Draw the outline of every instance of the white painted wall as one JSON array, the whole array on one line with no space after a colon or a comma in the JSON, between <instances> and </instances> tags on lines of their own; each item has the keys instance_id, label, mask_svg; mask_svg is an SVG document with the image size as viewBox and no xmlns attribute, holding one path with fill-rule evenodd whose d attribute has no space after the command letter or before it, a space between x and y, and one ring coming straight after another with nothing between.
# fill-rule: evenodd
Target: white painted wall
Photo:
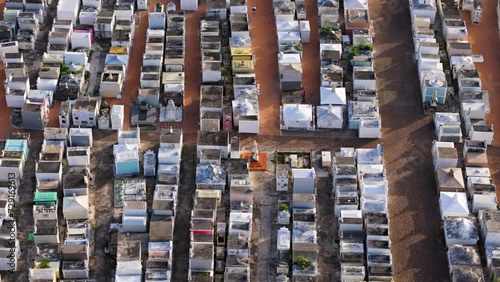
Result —
<instances>
[{"instance_id":1,"label":"white painted wall","mask_svg":"<svg viewBox=\"0 0 500 282\"><path fill-rule=\"evenodd\" d=\"M363 90L368 89L368 90L372 89L376 89L376 81L375 79L371 80L365 80L355 79L353 85L353 90Z\"/></svg>"},{"instance_id":2,"label":"white painted wall","mask_svg":"<svg viewBox=\"0 0 500 282\"><path fill-rule=\"evenodd\" d=\"M258 134L259 132L259 120L244 120L240 119L239 122L239 133L245 133Z\"/></svg>"},{"instance_id":3,"label":"white painted wall","mask_svg":"<svg viewBox=\"0 0 500 282\"><path fill-rule=\"evenodd\" d=\"M80 48L85 48L89 49L92 47L91 42L91 37L90 33L86 33L74 32L71 35L70 39L71 41L71 46L73 49Z\"/></svg>"},{"instance_id":4,"label":"white painted wall","mask_svg":"<svg viewBox=\"0 0 500 282\"><path fill-rule=\"evenodd\" d=\"M469 136L470 140L481 141L486 141L487 146L488 145L492 145L494 132L484 132L474 131L474 129L472 128Z\"/></svg>"},{"instance_id":5,"label":"white painted wall","mask_svg":"<svg viewBox=\"0 0 500 282\"><path fill-rule=\"evenodd\" d=\"M80 8L80 1L68 0L62 0L58 2L57 9L57 18L60 20L70 20L74 23L76 22L78 13Z\"/></svg>"},{"instance_id":6,"label":"white painted wall","mask_svg":"<svg viewBox=\"0 0 500 282\"><path fill-rule=\"evenodd\" d=\"M95 23L95 19L97 18L98 13L97 11L91 12L87 11L83 11L79 13L79 22L83 25L92 25Z\"/></svg>"},{"instance_id":7,"label":"white painted wall","mask_svg":"<svg viewBox=\"0 0 500 282\"><path fill-rule=\"evenodd\" d=\"M19 53L19 46L17 41L12 41L14 42L7 42L0 44L0 56L3 60L4 57L4 54L9 53Z\"/></svg>"},{"instance_id":8,"label":"white painted wall","mask_svg":"<svg viewBox=\"0 0 500 282\"><path fill-rule=\"evenodd\" d=\"M204 70L202 73L202 82L217 82L221 80L222 78L221 71Z\"/></svg>"},{"instance_id":9,"label":"white painted wall","mask_svg":"<svg viewBox=\"0 0 500 282\"><path fill-rule=\"evenodd\" d=\"M190 11L196 11L198 8L198 0L181 0L180 4L180 8L181 10Z\"/></svg>"},{"instance_id":10,"label":"white painted wall","mask_svg":"<svg viewBox=\"0 0 500 282\"><path fill-rule=\"evenodd\" d=\"M364 125L365 122L370 122L361 120L360 122L359 133L359 138L381 138L382 133L381 132L381 127L369 127Z\"/></svg>"},{"instance_id":11,"label":"white painted wall","mask_svg":"<svg viewBox=\"0 0 500 282\"><path fill-rule=\"evenodd\" d=\"M22 108L26 99L27 93L28 92L24 91L24 95L10 95L6 94L5 96L7 107L14 108ZM7 86L5 92L8 93L10 89Z\"/></svg>"},{"instance_id":12,"label":"white painted wall","mask_svg":"<svg viewBox=\"0 0 500 282\"><path fill-rule=\"evenodd\" d=\"M233 14L246 14L247 12L247 6L231 6L230 8L230 12L231 16Z\"/></svg>"}]
</instances>

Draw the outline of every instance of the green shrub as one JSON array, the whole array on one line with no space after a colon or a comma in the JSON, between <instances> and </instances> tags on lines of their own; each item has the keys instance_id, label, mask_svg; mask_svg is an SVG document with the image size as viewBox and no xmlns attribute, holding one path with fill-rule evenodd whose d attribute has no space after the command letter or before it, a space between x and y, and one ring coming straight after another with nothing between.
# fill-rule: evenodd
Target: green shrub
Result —
<instances>
[{"instance_id":1,"label":"green shrub","mask_svg":"<svg viewBox=\"0 0 500 282\"><path fill-rule=\"evenodd\" d=\"M321 27L320 30L320 36L327 36L332 30L331 28L327 27Z\"/></svg>"},{"instance_id":2,"label":"green shrub","mask_svg":"<svg viewBox=\"0 0 500 282\"><path fill-rule=\"evenodd\" d=\"M314 264L309 260L307 259L303 256L299 256L295 259L294 264L296 266L303 270L308 268L312 266Z\"/></svg>"},{"instance_id":3,"label":"green shrub","mask_svg":"<svg viewBox=\"0 0 500 282\"><path fill-rule=\"evenodd\" d=\"M71 73L69 67L66 65L62 64L60 70L61 75L67 75Z\"/></svg>"},{"instance_id":4,"label":"green shrub","mask_svg":"<svg viewBox=\"0 0 500 282\"><path fill-rule=\"evenodd\" d=\"M38 265L38 268L43 269L50 268L49 261L48 259L46 259L42 260Z\"/></svg>"},{"instance_id":5,"label":"green shrub","mask_svg":"<svg viewBox=\"0 0 500 282\"><path fill-rule=\"evenodd\" d=\"M446 71L450 71L451 69L450 62L448 60L444 60L442 61L443 65L443 70Z\"/></svg>"},{"instance_id":6,"label":"green shrub","mask_svg":"<svg viewBox=\"0 0 500 282\"><path fill-rule=\"evenodd\" d=\"M289 209L288 205L284 203L282 203L278 205L279 212L280 211L288 211Z\"/></svg>"},{"instance_id":7,"label":"green shrub","mask_svg":"<svg viewBox=\"0 0 500 282\"><path fill-rule=\"evenodd\" d=\"M445 50L446 49L446 45L444 40L440 39L438 40L437 41L438 45L439 43L439 47L441 50Z\"/></svg>"},{"instance_id":8,"label":"green shrub","mask_svg":"<svg viewBox=\"0 0 500 282\"><path fill-rule=\"evenodd\" d=\"M62 64L60 68L60 75L78 74L79 74L83 72L83 67L82 69L73 71L71 70L70 69L68 65Z\"/></svg>"},{"instance_id":9,"label":"green shrub","mask_svg":"<svg viewBox=\"0 0 500 282\"><path fill-rule=\"evenodd\" d=\"M354 46L352 46L348 53L349 59L351 59L355 56L359 55L359 52L362 51L373 51L373 47L371 44L367 43L361 43Z\"/></svg>"}]
</instances>

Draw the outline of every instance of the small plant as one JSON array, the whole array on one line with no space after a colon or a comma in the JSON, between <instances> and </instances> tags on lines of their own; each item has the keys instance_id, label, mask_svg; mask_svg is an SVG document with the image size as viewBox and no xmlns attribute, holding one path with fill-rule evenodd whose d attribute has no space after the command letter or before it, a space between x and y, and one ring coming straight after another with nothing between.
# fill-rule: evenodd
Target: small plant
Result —
<instances>
[{"instance_id":1,"label":"small plant","mask_svg":"<svg viewBox=\"0 0 500 282\"><path fill-rule=\"evenodd\" d=\"M438 45L439 43L439 47L441 50L445 50L445 41L441 39L440 39L438 40L437 41Z\"/></svg>"},{"instance_id":2,"label":"small plant","mask_svg":"<svg viewBox=\"0 0 500 282\"><path fill-rule=\"evenodd\" d=\"M75 74L79 74L83 72L83 68L79 70L73 70L75 71L70 70L69 66L64 64L62 64L60 70L60 75L66 75Z\"/></svg>"},{"instance_id":3,"label":"small plant","mask_svg":"<svg viewBox=\"0 0 500 282\"><path fill-rule=\"evenodd\" d=\"M6 277L6 281L13 281L13 277L14 273L9 271Z\"/></svg>"},{"instance_id":4,"label":"small plant","mask_svg":"<svg viewBox=\"0 0 500 282\"><path fill-rule=\"evenodd\" d=\"M288 211L289 209L288 205L284 203L280 203L278 206L278 210L281 211Z\"/></svg>"},{"instance_id":5,"label":"small plant","mask_svg":"<svg viewBox=\"0 0 500 282\"><path fill-rule=\"evenodd\" d=\"M84 77L86 81L87 80L89 79L91 74L90 73L89 71L85 71Z\"/></svg>"},{"instance_id":6,"label":"small plant","mask_svg":"<svg viewBox=\"0 0 500 282\"><path fill-rule=\"evenodd\" d=\"M282 153L277 153L276 156L276 160L277 164L285 164L286 158L286 154Z\"/></svg>"},{"instance_id":7,"label":"small plant","mask_svg":"<svg viewBox=\"0 0 500 282\"><path fill-rule=\"evenodd\" d=\"M48 259L46 259L42 260L38 265L38 268L43 269L50 268L49 261Z\"/></svg>"},{"instance_id":8,"label":"small plant","mask_svg":"<svg viewBox=\"0 0 500 282\"><path fill-rule=\"evenodd\" d=\"M352 46L348 53L349 58L351 59L355 56L359 55L359 52L362 51L373 51L373 47L371 44L367 43L361 43L354 46Z\"/></svg>"},{"instance_id":9,"label":"small plant","mask_svg":"<svg viewBox=\"0 0 500 282\"><path fill-rule=\"evenodd\" d=\"M309 260L307 259L303 256L299 256L295 259L294 264L296 266L303 270L308 268L312 266L314 264Z\"/></svg>"},{"instance_id":10,"label":"small plant","mask_svg":"<svg viewBox=\"0 0 500 282\"><path fill-rule=\"evenodd\" d=\"M447 60L443 60L443 70L446 71L450 71L451 69L450 62Z\"/></svg>"},{"instance_id":11,"label":"small plant","mask_svg":"<svg viewBox=\"0 0 500 282\"><path fill-rule=\"evenodd\" d=\"M62 76L63 74L66 75L70 73L70 70L68 66L63 64L62 63L60 70Z\"/></svg>"},{"instance_id":12,"label":"small plant","mask_svg":"<svg viewBox=\"0 0 500 282\"><path fill-rule=\"evenodd\" d=\"M297 155L297 157L305 157L307 154L308 153L302 152L298 152Z\"/></svg>"},{"instance_id":13,"label":"small plant","mask_svg":"<svg viewBox=\"0 0 500 282\"><path fill-rule=\"evenodd\" d=\"M326 36L331 32L331 28L329 27L321 27L320 30L320 36Z\"/></svg>"}]
</instances>

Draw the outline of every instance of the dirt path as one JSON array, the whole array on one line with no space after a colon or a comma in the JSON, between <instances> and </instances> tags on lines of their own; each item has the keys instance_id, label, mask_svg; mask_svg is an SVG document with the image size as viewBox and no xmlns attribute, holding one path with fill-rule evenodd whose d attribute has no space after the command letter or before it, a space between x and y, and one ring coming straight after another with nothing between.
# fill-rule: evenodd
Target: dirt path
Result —
<instances>
[{"instance_id":1,"label":"dirt path","mask_svg":"<svg viewBox=\"0 0 500 282\"><path fill-rule=\"evenodd\" d=\"M319 275L319 281L337 281L340 279L339 274L340 270L339 251L333 244L334 243L338 233L337 219L333 216L334 199L332 192L332 181L330 176L326 177L322 177L318 176L316 180L316 195L317 231L317 237L319 249L318 265ZM316 152L312 151L314 155Z\"/></svg>"},{"instance_id":2,"label":"dirt path","mask_svg":"<svg viewBox=\"0 0 500 282\"><path fill-rule=\"evenodd\" d=\"M375 23L375 63L384 131L382 140L279 137L279 109L280 101L277 62L277 42L272 5L270 0L248 0L248 7L256 6L258 10L256 16L250 15L250 28L253 39L253 50L257 60L256 69L257 80L261 88L261 97L259 101L261 112L261 135L256 137L245 137L242 141L242 146L250 144L254 139L268 147L274 146L281 149L334 150L341 146L371 147L380 142L384 143L386 165L389 181L389 214L391 221L392 250L394 255L395 281L445 281L448 277L445 254L439 247L439 212L430 152L431 143L434 138L431 119L423 115L416 67L412 58L413 50L410 28L410 20L407 1L385 0L370 0L370 14ZM498 74L500 56L495 48L500 45L493 1L485 1L484 21L481 25L468 25L469 37L475 52L483 54L486 63L477 64L485 89L490 91L492 113L487 117L490 122L500 124L500 101L499 94L500 86L493 74ZM197 12L188 13L186 17L186 44L185 143L194 144L199 119L200 47L198 34L199 20L205 9L203 3ZM192 206L193 181L184 195L179 195L179 215L176 219L173 281L186 281L189 243L187 239L189 228L187 219ZM316 104L319 99L315 91L319 85L317 78L319 71L316 12L308 13L308 17L311 22L311 43L304 45L304 81L307 102ZM137 28L131 53L124 100L114 100L119 104L128 104L136 98L138 82L147 25L147 16L142 12L140 24ZM96 246L98 270L97 277L106 277L111 266L101 251L105 242L97 241ZM0 138L4 138L15 129L7 126L10 113L2 97L0 104ZM184 154L182 181L193 178L194 148L190 147ZM106 232L113 213L97 219L97 232ZM491 166L500 163L500 147L491 147L488 152ZM109 198L113 187L108 183L96 183L99 192ZM314 10L316 4L315 0L307 2L308 11ZM97 143L93 153L103 150L109 153L110 148L103 148ZM492 166L495 180L500 181L500 172ZM96 213L105 213L105 207L96 205ZM270 261L263 258L255 263L260 266ZM256 277L265 278L266 272L260 272ZM4 74L0 69L0 85L4 79ZM104 159L106 163L109 167L111 159ZM271 223L263 222L263 226L269 227ZM479 42L492 42L492 44L479 44ZM106 199L101 205L109 204ZM497 131L497 145L500 136ZM30 230L26 229L21 236Z\"/></svg>"},{"instance_id":3,"label":"dirt path","mask_svg":"<svg viewBox=\"0 0 500 282\"><path fill-rule=\"evenodd\" d=\"M110 281L113 277L110 270L115 268L116 264L116 257L111 255L105 254L104 250L107 245L107 240L109 237L110 223L112 223L115 210L113 205L114 187L113 159L108 157L112 154L113 146L113 142L94 142L92 150L92 157L91 161L94 162L95 184L95 198L94 207L96 216L95 229L95 236L94 258L92 262L95 266L95 276L98 281Z\"/></svg>"},{"instance_id":4,"label":"dirt path","mask_svg":"<svg viewBox=\"0 0 500 282\"><path fill-rule=\"evenodd\" d=\"M186 26L185 39L186 43L185 56L185 78L184 111L184 132L197 132L199 129L199 116L201 73L201 67L200 62L201 62L200 39L198 35L200 24L200 17L205 14L205 3L203 2L199 7L198 11L187 13L185 20Z\"/></svg>"},{"instance_id":5,"label":"dirt path","mask_svg":"<svg viewBox=\"0 0 500 282\"><path fill-rule=\"evenodd\" d=\"M5 79L6 79L5 75L3 61L0 65L0 96L2 96L0 99L0 122L2 125L0 128L0 138L5 139L9 136L9 134L16 131L16 130L11 124L10 120L12 109L7 107L5 95Z\"/></svg>"},{"instance_id":6,"label":"dirt path","mask_svg":"<svg viewBox=\"0 0 500 282\"><path fill-rule=\"evenodd\" d=\"M25 165L28 169L23 172L23 177L20 181L20 185L17 192L19 197L19 201L16 205L16 218L18 229L18 234L17 238L20 243L21 254L18 261L18 268L15 275L7 275L7 281L28 281L28 270L32 265L32 261L35 257L35 251L33 242L28 241L29 234L34 232L33 203L33 192L36 185L35 169L35 164L41 150L41 143L36 144L31 144L29 154L29 158Z\"/></svg>"},{"instance_id":7,"label":"dirt path","mask_svg":"<svg viewBox=\"0 0 500 282\"><path fill-rule=\"evenodd\" d=\"M140 12L138 17L136 20L136 26L132 43L132 46L130 50L126 76L123 86L123 92L122 99L106 99L109 105L125 105L124 120L124 129L128 129L130 124L132 102L137 100L140 84L140 75L143 62L143 55L145 50L146 38L146 33L148 26L148 16L147 12Z\"/></svg>"},{"instance_id":8,"label":"dirt path","mask_svg":"<svg viewBox=\"0 0 500 282\"><path fill-rule=\"evenodd\" d=\"M5 80L6 78L4 70L4 64L0 59L0 96L3 96L0 99L0 124L3 124L0 128L0 139L6 139L9 135L9 134L16 131L16 130L11 124L10 120L12 109L8 108L6 103L5 94ZM0 0L0 20L3 20L3 13L5 5L5 0Z\"/></svg>"},{"instance_id":9,"label":"dirt path","mask_svg":"<svg viewBox=\"0 0 500 282\"><path fill-rule=\"evenodd\" d=\"M188 277L190 239L190 221L196 187L194 179L196 178L196 147L192 145L184 146L182 153L182 157L179 188L177 207L175 219L174 228L172 275L172 281L187 281Z\"/></svg>"},{"instance_id":10,"label":"dirt path","mask_svg":"<svg viewBox=\"0 0 500 282\"><path fill-rule=\"evenodd\" d=\"M320 65L319 42L318 13L317 4L317 0L312 1L306 1L306 15L310 25L310 42L303 44L303 56L302 60L303 72L303 83L306 96L305 98L306 102L316 106L320 104L320 96L319 92L320 86Z\"/></svg>"},{"instance_id":11,"label":"dirt path","mask_svg":"<svg viewBox=\"0 0 500 282\"><path fill-rule=\"evenodd\" d=\"M254 221L252 224L251 268L251 281L270 281L271 277L276 274L276 258L271 255L277 253L272 251L272 247L273 237L277 236L273 232L273 209L277 202L276 197L273 193L273 173L267 171L265 172L251 172L250 176L253 183L254 198L253 207L254 205L253 215Z\"/></svg>"},{"instance_id":12,"label":"dirt path","mask_svg":"<svg viewBox=\"0 0 500 282\"><path fill-rule=\"evenodd\" d=\"M186 133L196 133L199 129L199 108L201 76L201 64L200 39L199 35L200 19L205 13L205 2L203 1L199 6L197 11L185 12L185 80L184 103L184 121L182 124L183 131ZM175 3L178 11L180 8L180 0L159 0L159 1L150 1L150 10L153 10L155 4L159 2L165 5L170 2Z\"/></svg>"},{"instance_id":13,"label":"dirt path","mask_svg":"<svg viewBox=\"0 0 500 282\"><path fill-rule=\"evenodd\" d=\"M277 49L278 51L277 41L276 26L272 1L266 0L248 0L248 10L251 11L252 6L256 6L257 10L256 15L249 14L249 27L252 39L252 48L254 56L256 60L255 70L257 83L260 84L260 95L259 99L260 119L260 134L265 135L279 135L279 109L281 100L280 95L279 79L277 63Z\"/></svg>"},{"instance_id":14,"label":"dirt path","mask_svg":"<svg viewBox=\"0 0 500 282\"><path fill-rule=\"evenodd\" d=\"M475 65L478 70L484 90L489 92L489 99L491 111L486 117L487 121L495 126L494 141L495 147L489 147L488 152L488 157L490 170L496 183L500 183L500 168L498 164L500 164L500 131L497 126L500 126L500 82L498 78L498 73L500 73L500 55L498 51L498 46L500 46L500 38L497 20L496 1L483 1L483 16L481 24L477 25L471 23L469 12L462 12L461 18L466 21L468 35L468 40L472 45L473 53L478 54L482 54L484 58L484 63L476 63ZM497 199L500 195L500 191L497 191ZM488 41L488 45L483 43Z\"/></svg>"},{"instance_id":15,"label":"dirt path","mask_svg":"<svg viewBox=\"0 0 500 282\"><path fill-rule=\"evenodd\" d=\"M466 23L468 34L468 41L472 44L473 54L482 54L484 58L484 63L476 63L475 65L478 70L483 85L483 89L489 91L491 108L491 112L487 117L487 121L500 126L500 82L497 75L500 71L500 53L498 52L500 44L500 39L497 20L496 6L498 1L483 1L483 15L481 24L477 25L471 23L470 12L462 12L461 17ZM494 136L496 146L500 146L500 130L496 130Z\"/></svg>"},{"instance_id":16,"label":"dirt path","mask_svg":"<svg viewBox=\"0 0 500 282\"><path fill-rule=\"evenodd\" d=\"M382 114L384 155L389 184L389 211L395 281L444 281L448 278L446 254L439 248L439 239L441 235L439 227L439 208L435 186L431 153L431 143L434 138L431 118L423 115L416 65L412 57L414 52L411 29L408 1L390 1L369 0L370 15L375 25L374 49L375 53L375 68L380 101L380 109Z\"/></svg>"}]
</instances>

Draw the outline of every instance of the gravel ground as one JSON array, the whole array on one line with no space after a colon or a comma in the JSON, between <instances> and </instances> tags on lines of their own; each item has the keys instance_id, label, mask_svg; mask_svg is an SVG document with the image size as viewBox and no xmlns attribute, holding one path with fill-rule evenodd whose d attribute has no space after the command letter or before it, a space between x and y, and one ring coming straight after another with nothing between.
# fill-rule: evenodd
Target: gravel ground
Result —
<instances>
[{"instance_id":1,"label":"gravel ground","mask_svg":"<svg viewBox=\"0 0 500 282\"><path fill-rule=\"evenodd\" d=\"M35 142L31 142L29 156L28 160L25 164L23 178L18 189L19 201L16 205L16 217L18 228L18 240L20 241L21 253L18 263L18 271L13 275L8 275L6 278L7 281L12 281L21 282L28 281L28 270L32 265L35 253L33 242L28 241L28 235L34 231L34 220L32 215L33 211L33 193L35 190L36 183L35 170L35 164L41 149L41 143Z\"/></svg>"},{"instance_id":2,"label":"gravel ground","mask_svg":"<svg viewBox=\"0 0 500 282\"><path fill-rule=\"evenodd\" d=\"M196 164L196 147L193 145L187 145L183 147L182 157L178 198L174 229L173 255L172 270L172 281L187 281L189 261L190 235L190 225L191 211L193 207L194 196L196 188L195 182Z\"/></svg>"},{"instance_id":3,"label":"gravel ground","mask_svg":"<svg viewBox=\"0 0 500 282\"><path fill-rule=\"evenodd\" d=\"M254 208L253 213L254 221L252 226L251 249L251 281L272 281L276 274L276 260L277 256L276 237L276 226L272 223L276 220L273 212L276 208L277 204L277 194L275 191L274 174L273 170L268 167L268 171L258 171L250 173L253 184L254 202L253 204Z\"/></svg>"},{"instance_id":4,"label":"gravel ground","mask_svg":"<svg viewBox=\"0 0 500 282\"><path fill-rule=\"evenodd\" d=\"M115 210L113 207L113 199L114 195L113 188L114 183L113 162L112 154L114 142L110 142L94 141L91 160L95 166L94 170L95 176L96 196L99 200L94 202L96 214L95 247L94 253L95 253L92 263L95 263L95 276L98 281L111 281L112 275L111 269L114 269L116 262L116 257L104 254L104 248L107 247L107 242L109 235L110 223L119 220L115 216Z\"/></svg>"},{"instance_id":5,"label":"gravel ground","mask_svg":"<svg viewBox=\"0 0 500 282\"><path fill-rule=\"evenodd\" d=\"M338 281L340 278L339 251L334 243L335 239L337 239L338 229L337 221L333 214L334 200L332 192L332 178L328 175L320 177L317 173L316 186L317 222L319 253L318 267L319 271L319 281Z\"/></svg>"},{"instance_id":6,"label":"gravel ground","mask_svg":"<svg viewBox=\"0 0 500 282\"><path fill-rule=\"evenodd\" d=\"M49 7L48 5L43 25L41 24L37 40L35 44L35 50L30 51L24 54L24 59L27 73L29 74L30 80L30 85L32 89L35 89L36 83L38 77L38 73L42 65L42 59L43 53L47 51L48 37L49 32L52 28L53 20L56 16L57 1L53 1Z\"/></svg>"},{"instance_id":7,"label":"gravel ground","mask_svg":"<svg viewBox=\"0 0 500 282\"><path fill-rule=\"evenodd\" d=\"M108 42L97 42L93 47L93 51L92 55L89 59L90 61L90 65L89 69L90 75L88 80L85 86L84 91L87 96L93 96L97 91L95 90L99 89L101 76L100 77L100 73L104 70L105 55L109 53L110 45Z\"/></svg>"},{"instance_id":8,"label":"gravel ground","mask_svg":"<svg viewBox=\"0 0 500 282\"><path fill-rule=\"evenodd\" d=\"M258 151L268 153L269 165L267 171L263 172L251 172L251 178L254 185L254 218L251 249L252 256L251 271L251 281L274 281L276 276L277 256L277 231L282 225L276 224L277 214L276 208L279 201L287 202L291 204L292 198L292 190L285 192L277 192L275 186L275 170L273 162L277 151L291 151L284 147L270 147L266 145L260 145ZM337 281L339 278L339 266L337 252L333 244L336 235L336 221L332 214L333 210L333 204L331 180L328 171L318 167L318 158L314 158L314 167L318 171L317 186L318 243L319 247L319 259L318 263L319 273L318 277L319 281ZM309 148L301 148L294 151L309 151ZM314 152L312 156L317 156L318 152Z\"/></svg>"}]
</instances>

